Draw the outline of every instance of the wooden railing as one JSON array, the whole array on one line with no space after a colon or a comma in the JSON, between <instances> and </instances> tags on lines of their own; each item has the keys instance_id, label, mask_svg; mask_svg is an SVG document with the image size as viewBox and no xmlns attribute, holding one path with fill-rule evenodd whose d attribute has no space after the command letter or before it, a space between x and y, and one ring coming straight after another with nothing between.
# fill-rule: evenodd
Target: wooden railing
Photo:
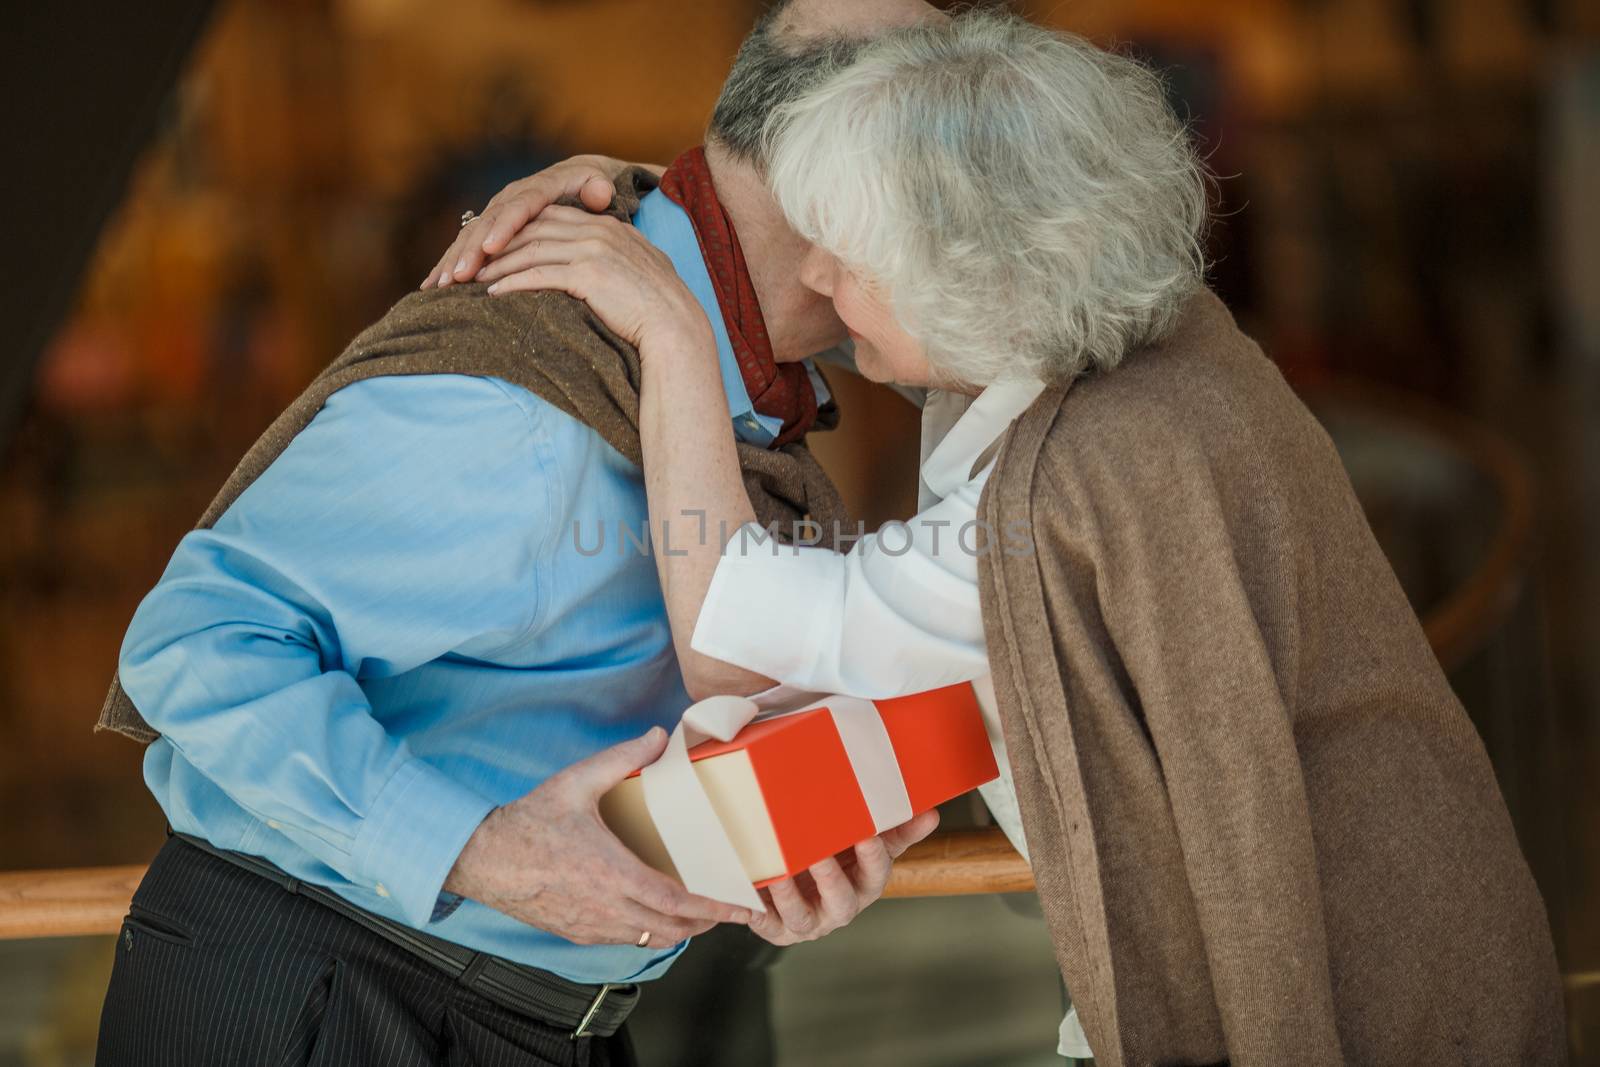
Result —
<instances>
[{"instance_id":1,"label":"wooden railing","mask_svg":"<svg viewBox=\"0 0 1600 1067\"><path fill-rule=\"evenodd\" d=\"M0 873L0 939L9 939L114 934L119 927L133 893L145 873L144 865Z\"/></svg>"},{"instance_id":2,"label":"wooden railing","mask_svg":"<svg viewBox=\"0 0 1600 1067\"><path fill-rule=\"evenodd\" d=\"M1029 891L1034 889L1033 874L1027 863L997 828L937 833L909 849L896 862L884 896L894 898L922 897Z\"/></svg>"},{"instance_id":3,"label":"wooden railing","mask_svg":"<svg viewBox=\"0 0 1600 1067\"><path fill-rule=\"evenodd\" d=\"M1424 617L1425 631L1447 671L1467 658L1501 622L1521 580L1532 527L1531 492L1524 466L1500 441L1463 419L1367 390L1330 390L1321 400L1332 405L1349 404L1394 415L1435 436L1488 476L1499 498L1500 520L1487 552L1472 575ZM0 939L116 933L144 869L140 866L0 873ZM1031 870L998 829L938 833L912 848L897 861L885 896L898 898L1028 891L1034 886ZM1593 983L1595 974L1573 977Z\"/></svg>"},{"instance_id":4,"label":"wooden railing","mask_svg":"<svg viewBox=\"0 0 1600 1067\"><path fill-rule=\"evenodd\" d=\"M132 894L145 873L144 865L0 873L0 940L116 933L127 910ZM938 833L908 850L896 863L886 897L912 897L1026 891L1034 888L1030 867L997 829Z\"/></svg>"}]
</instances>

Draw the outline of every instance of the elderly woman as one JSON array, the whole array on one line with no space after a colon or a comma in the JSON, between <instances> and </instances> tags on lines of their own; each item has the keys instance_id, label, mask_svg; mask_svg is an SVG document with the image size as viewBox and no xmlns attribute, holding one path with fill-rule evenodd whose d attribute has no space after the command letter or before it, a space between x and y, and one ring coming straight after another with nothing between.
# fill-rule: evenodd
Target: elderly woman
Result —
<instances>
[{"instance_id":1,"label":"elderly woman","mask_svg":"<svg viewBox=\"0 0 1600 1067\"><path fill-rule=\"evenodd\" d=\"M1135 63L1007 16L977 13L891 35L772 121L771 189L794 227L814 242L802 280L832 299L867 377L976 397L922 469L928 507L908 525L863 538L848 551L758 545L720 402L710 328L672 271L619 228L570 209L537 221L536 284L569 289L632 342L655 330L643 368L641 423L652 523L720 535L674 537L657 562L690 691L752 693L776 682L877 698L972 679L999 709L1021 825L1004 790L990 796L1012 839L1027 846L1058 956L1098 1061L1109 1063L1548 1063L1565 1059L1561 998L1548 926L1484 752L1367 526L1329 440L1201 280L1202 174L1155 78Z\"/></svg>"}]
</instances>

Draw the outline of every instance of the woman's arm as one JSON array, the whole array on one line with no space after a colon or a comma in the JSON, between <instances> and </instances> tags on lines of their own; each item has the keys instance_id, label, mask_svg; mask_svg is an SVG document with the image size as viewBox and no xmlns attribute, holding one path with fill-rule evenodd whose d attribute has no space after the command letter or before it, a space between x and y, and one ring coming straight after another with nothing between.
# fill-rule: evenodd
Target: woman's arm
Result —
<instances>
[{"instance_id":1,"label":"woman's arm","mask_svg":"<svg viewBox=\"0 0 1600 1067\"><path fill-rule=\"evenodd\" d=\"M758 526L742 481L709 330L701 317L704 338L663 333L642 348L641 431L655 555L686 686L695 700L719 693L755 694L778 681L811 691L847 693L868 698L897 696L970 680L989 672L978 591L979 532L975 524L982 483L969 483L909 521L866 536L846 554L822 547L778 547Z\"/></svg>"},{"instance_id":2,"label":"woman's arm","mask_svg":"<svg viewBox=\"0 0 1600 1067\"><path fill-rule=\"evenodd\" d=\"M980 549L975 517L983 485L975 480L904 524L892 524L862 538L847 554L818 547L781 547L741 534L726 544L699 615L691 646L700 654L741 665L807 691L845 693L873 699L917 692L973 679L989 672L978 589L978 551L1003 551L996 543Z\"/></svg>"},{"instance_id":3,"label":"woman's arm","mask_svg":"<svg viewBox=\"0 0 1600 1067\"><path fill-rule=\"evenodd\" d=\"M727 539L756 517L743 483L730 424L714 339L703 314L692 331L666 330L648 335L640 347L642 370L640 429L654 553L685 686L694 700L721 693L751 694L773 686L771 678L694 650L691 639Z\"/></svg>"},{"instance_id":4,"label":"woman's arm","mask_svg":"<svg viewBox=\"0 0 1600 1067\"><path fill-rule=\"evenodd\" d=\"M685 684L692 696L759 692L777 680L806 689L876 697L903 695L974 678L987 672L977 581L978 531L973 527L981 484L969 483L908 523L867 536L850 552L776 546L762 537L744 489L709 322L664 255L633 229L617 220L560 207L548 209L525 233L535 264L491 286L491 292L553 287L584 300L613 331L639 348L643 370L640 423L654 552Z\"/></svg>"}]
</instances>

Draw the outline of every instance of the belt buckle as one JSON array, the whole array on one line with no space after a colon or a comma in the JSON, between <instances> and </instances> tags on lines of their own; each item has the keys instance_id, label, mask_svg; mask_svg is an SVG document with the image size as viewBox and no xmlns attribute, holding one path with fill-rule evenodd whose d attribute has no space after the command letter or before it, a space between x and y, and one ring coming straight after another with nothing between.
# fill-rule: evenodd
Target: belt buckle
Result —
<instances>
[{"instance_id":1,"label":"belt buckle","mask_svg":"<svg viewBox=\"0 0 1600 1067\"><path fill-rule=\"evenodd\" d=\"M587 1028L596 1016L609 992L615 987L612 983L602 983L597 995L586 1011L577 1027L570 1036L570 1040L577 1040L591 1035L586 1032Z\"/></svg>"}]
</instances>

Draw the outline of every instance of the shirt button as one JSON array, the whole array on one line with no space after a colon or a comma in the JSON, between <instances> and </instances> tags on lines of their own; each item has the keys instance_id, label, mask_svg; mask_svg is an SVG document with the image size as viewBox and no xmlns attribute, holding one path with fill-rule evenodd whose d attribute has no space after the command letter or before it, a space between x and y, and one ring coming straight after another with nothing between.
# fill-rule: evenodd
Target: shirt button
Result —
<instances>
[{"instance_id":1,"label":"shirt button","mask_svg":"<svg viewBox=\"0 0 1600 1067\"><path fill-rule=\"evenodd\" d=\"M272 819L268 819L266 825L273 830L281 830L282 828L281 824L277 821Z\"/></svg>"},{"instance_id":2,"label":"shirt button","mask_svg":"<svg viewBox=\"0 0 1600 1067\"><path fill-rule=\"evenodd\" d=\"M378 883L375 887L376 892L380 897L387 898L391 895L390 894L386 887L381 883Z\"/></svg>"},{"instance_id":3,"label":"shirt button","mask_svg":"<svg viewBox=\"0 0 1600 1067\"><path fill-rule=\"evenodd\" d=\"M760 424L755 417L746 415L743 419L743 424L747 429L756 430L760 428Z\"/></svg>"}]
</instances>

